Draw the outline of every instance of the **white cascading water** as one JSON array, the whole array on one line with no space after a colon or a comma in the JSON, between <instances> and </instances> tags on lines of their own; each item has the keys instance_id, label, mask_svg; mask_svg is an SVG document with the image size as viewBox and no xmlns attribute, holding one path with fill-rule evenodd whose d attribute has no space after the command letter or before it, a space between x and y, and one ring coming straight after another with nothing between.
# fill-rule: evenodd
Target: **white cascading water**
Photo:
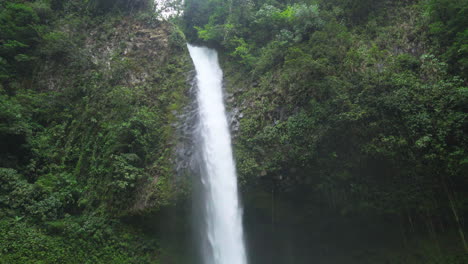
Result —
<instances>
[{"instance_id":1,"label":"white cascading water","mask_svg":"<svg viewBox=\"0 0 468 264\"><path fill-rule=\"evenodd\" d=\"M199 125L201 157L204 164L201 177L204 192L202 204L204 228L203 238L205 245L201 251L204 264L247 264L242 225L242 213L238 193L236 171L232 153L230 133L224 107L222 85L222 71L219 65L216 51L207 48L188 45L190 55L195 65L197 86L197 99L199 111Z\"/></svg>"}]
</instances>

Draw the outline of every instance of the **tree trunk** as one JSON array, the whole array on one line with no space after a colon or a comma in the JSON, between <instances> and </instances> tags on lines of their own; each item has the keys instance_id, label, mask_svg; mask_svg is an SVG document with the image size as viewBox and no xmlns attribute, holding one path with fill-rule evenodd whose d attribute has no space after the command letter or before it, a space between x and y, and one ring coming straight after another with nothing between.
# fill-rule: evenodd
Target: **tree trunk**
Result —
<instances>
[{"instance_id":1,"label":"tree trunk","mask_svg":"<svg viewBox=\"0 0 468 264\"><path fill-rule=\"evenodd\" d=\"M274 184L272 188L271 199L271 219L272 231L274 234L275 228L275 193L274 195L275 191Z\"/></svg>"},{"instance_id":2,"label":"tree trunk","mask_svg":"<svg viewBox=\"0 0 468 264\"><path fill-rule=\"evenodd\" d=\"M437 249L438 253L441 254L441 250L434 224L431 216L429 212L429 209L427 209L426 212L427 221L426 221L428 228L430 236L433 239Z\"/></svg>"},{"instance_id":3,"label":"tree trunk","mask_svg":"<svg viewBox=\"0 0 468 264\"><path fill-rule=\"evenodd\" d=\"M411 214L409 210L407 209L406 208L409 223L410 225L410 229L411 233L414 233L415 232L413 220L411 216Z\"/></svg>"},{"instance_id":4,"label":"tree trunk","mask_svg":"<svg viewBox=\"0 0 468 264\"><path fill-rule=\"evenodd\" d=\"M462 245L466 253L468 253L468 246L465 237L464 233L456 207L456 206L453 195L452 194L449 190L445 181L445 177L442 177L442 182L449 201L450 207L454 217L455 223L456 221L458 231Z\"/></svg>"}]
</instances>

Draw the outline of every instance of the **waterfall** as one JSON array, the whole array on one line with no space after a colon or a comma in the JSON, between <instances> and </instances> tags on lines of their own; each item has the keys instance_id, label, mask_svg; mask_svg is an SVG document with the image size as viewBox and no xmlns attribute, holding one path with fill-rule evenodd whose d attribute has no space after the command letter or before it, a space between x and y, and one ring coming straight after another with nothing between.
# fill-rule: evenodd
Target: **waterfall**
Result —
<instances>
[{"instance_id":1,"label":"waterfall","mask_svg":"<svg viewBox=\"0 0 468 264\"><path fill-rule=\"evenodd\" d=\"M243 235L241 208L238 193L236 171L232 153L230 133L225 112L222 87L222 71L219 65L216 51L203 47L196 47L188 45L189 52L195 66L199 123L197 133L200 158L202 203L200 207L202 218L200 227L203 231L200 240L201 255L204 264L247 264Z\"/></svg>"}]
</instances>

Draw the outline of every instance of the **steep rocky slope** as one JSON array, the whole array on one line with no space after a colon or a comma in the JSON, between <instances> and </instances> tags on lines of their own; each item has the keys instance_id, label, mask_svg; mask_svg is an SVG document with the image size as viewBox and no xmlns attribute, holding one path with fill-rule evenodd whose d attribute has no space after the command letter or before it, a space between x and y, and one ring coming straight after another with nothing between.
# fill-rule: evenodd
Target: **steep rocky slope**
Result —
<instances>
[{"instance_id":1,"label":"steep rocky slope","mask_svg":"<svg viewBox=\"0 0 468 264\"><path fill-rule=\"evenodd\" d=\"M165 256L160 252L166 245L160 231L168 226L161 223L168 220L166 210L187 199L187 179L175 177L175 163L176 127L181 110L188 102L188 87L187 77L192 67L183 36L175 26L144 13L125 16L113 13L101 16L89 16L78 13L72 13L56 20L32 53L36 55L32 73L5 81L1 91L2 100L8 107L2 110L2 118L10 127L1 130L2 142L8 142L12 147L3 152L0 161L0 203L1 207L0 260L9 263L43 262L50 263L156 263ZM187 222L183 212L178 219ZM165 257L171 259L180 258L180 255Z\"/></svg>"}]
</instances>

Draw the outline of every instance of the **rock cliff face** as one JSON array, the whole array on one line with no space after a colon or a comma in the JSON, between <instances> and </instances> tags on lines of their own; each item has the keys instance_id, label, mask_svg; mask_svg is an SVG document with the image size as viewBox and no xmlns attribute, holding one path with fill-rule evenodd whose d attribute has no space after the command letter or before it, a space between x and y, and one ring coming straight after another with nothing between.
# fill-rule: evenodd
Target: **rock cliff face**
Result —
<instances>
[{"instance_id":1,"label":"rock cliff face","mask_svg":"<svg viewBox=\"0 0 468 264\"><path fill-rule=\"evenodd\" d=\"M92 60L95 65L100 65L107 66L107 69L111 69L116 56L120 56L120 60L131 59L140 64L139 71L128 71L126 76L125 84L130 85L138 85L152 80L147 80L152 74L156 67L160 68L166 64L172 55L184 56L181 54L177 54L177 49L173 50L176 43L170 43L169 39L176 29L167 23L158 22L149 24L128 19L124 19L114 25L110 32L103 32L103 29L99 27L91 30L86 40L86 48L91 52ZM179 50L184 48L179 46Z\"/></svg>"},{"instance_id":2,"label":"rock cliff face","mask_svg":"<svg viewBox=\"0 0 468 264\"><path fill-rule=\"evenodd\" d=\"M137 189L138 194L134 203L130 210L134 213L145 213L145 210L153 211L161 206L172 202L185 192L187 185L187 178L176 178L175 173L171 168L174 163L176 145L179 141L177 127L181 121L179 116L184 112L183 108L189 104L189 75L192 68L192 63L189 57L183 34L174 26L165 22L146 23L132 20L124 20L117 24L113 32L101 41L95 41L100 39L100 28L93 30L87 40L87 46L93 53L93 59L96 64L111 71L119 67L116 55L121 62L130 61L131 66L122 73L123 77L119 84L131 87L147 87L146 95L156 107L162 107L165 117L165 124L168 133L165 144L167 153L155 158L165 159L164 164L166 170L164 179L160 179L161 173L160 168L154 167L149 169L151 177L149 181L141 181Z\"/></svg>"},{"instance_id":3,"label":"rock cliff face","mask_svg":"<svg viewBox=\"0 0 468 264\"><path fill-rule=\"evenodd\" d=\"M184 37L177 27L169 23L152 19L140 20L133 17L105 19L100 23L75 25L71 24L62 25L59 32L69 37L72 52L66 56L50 57L39 69L37 75L37 85L41 91L57 92L68 96L69 103L79 110L72 114L74 118L91 119L96 126L92 128L89 135L67 132L60 136L82 154L71 153L73 162L78 163L76 172L84 179L101 178L99 185L111 185L115 182L120 182L121 187L114 190L105 187L107 193L126 193L125 204L119 209L131 214L140 214L157 210L162 206L171 204L182 195L187 187L186 179L176 178L174 169L175 145L179 140L176 132L180 114L189 102L189 89L188 76L193 66L187 51ZM137 161L131 161L126 158L123 167L130 165L139 171L134 174L125 169L119 173L118 164L100 164L104 167L111 168L109 173L90 174L89 169L99 164L92 164L91 157L83 154L84 146L80 144L78 138L93 137L95 141L106 140L104 135L113 133L105 124L111 124L112 129L120 130L112 141L103 144L114 144L114 150L94 147L93 155L97 155L104 160L114 156L135 154ZM143 112L148 115L148 120L142 123L139 116ZM104 186L89 186L93 189L104 191ZM113 208L114 197L105 202ZM97 108L93 111L86 111L90 106ZM77 131L78 127L74 127L69 132ZM143 143L137 137L146 138ZM85 129L85 125L81 123L81 129Z\"/></svg>"},{"instance_id":4,"label":"rock cliff face","mask_svg":"<svg viewBox=\"0 0 468 264\"><path fill-rule=\"evenodd\" d=\"M180 140L177 127L182 121L179 116L186 110L182 109L189 104L189 76L192 66L188 53L183 35L175 26L165 22L146 23L129 19L125 19L116 24L113 32L104 37L99 28L92 30L86 42L86 46L92 53L92 59L94 63L109 72L119 68L119 62L128 62L128 67L121 74L121 78L118 84L137 89L141 87L145 87L144 95L160 114L164 115L164 122L165 130L163 134L165 140L162 144L165 148L159 157L147 157L162 162L158 164L153 164L146 168L150 176L149 180L141 179L136 189L137 193L133 205L129 208L132 213L143 214L157 210L162 206L171 204L186 194L187 178L177 178L174 166L175 160L176 145Z\"/></svg>"}]
</instances>

